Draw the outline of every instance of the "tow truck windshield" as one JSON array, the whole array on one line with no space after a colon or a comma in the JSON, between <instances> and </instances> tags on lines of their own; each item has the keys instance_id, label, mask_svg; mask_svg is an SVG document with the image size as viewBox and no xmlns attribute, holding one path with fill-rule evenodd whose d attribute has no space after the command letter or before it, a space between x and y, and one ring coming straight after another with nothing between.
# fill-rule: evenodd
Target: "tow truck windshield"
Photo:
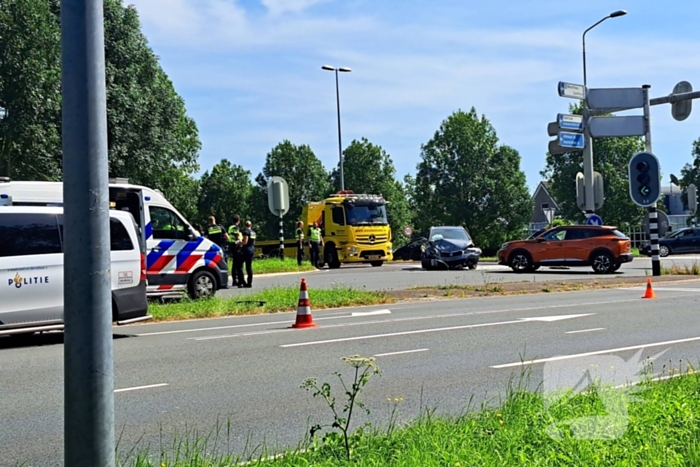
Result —
<instances>
[{"instance_id":1,"label":"tow truck windshield","mask_svg":"<svg viewBox=\"0 0 700 467\"><path fill-rule=\"evenodd\" d=\"M388 225L386 209L385 204L373 203L347 203L345 206L347 221L349 225Z\"/></svg>"}]
</instances>

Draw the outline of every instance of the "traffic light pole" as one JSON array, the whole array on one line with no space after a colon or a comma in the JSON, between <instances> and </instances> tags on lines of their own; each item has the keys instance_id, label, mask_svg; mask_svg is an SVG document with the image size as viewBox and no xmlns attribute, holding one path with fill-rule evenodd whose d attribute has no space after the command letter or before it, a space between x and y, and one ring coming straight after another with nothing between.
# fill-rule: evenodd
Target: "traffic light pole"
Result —
<instances>
[{"instance_id":1,"label":"traffic light pole","mask_svg":"<svg viewBox=\"0 0 700 467\"><path fill-rule=\"evenodd\" d=\"M652 276L661 276L659 249L658 220L656 202L648 208L649 218L650 244L652 263ZM653 154L652 149L650 113L650 104L649 91L650 85L643 85L644 105L645 135L645 151Z\"/></svg>"}]
</instances>

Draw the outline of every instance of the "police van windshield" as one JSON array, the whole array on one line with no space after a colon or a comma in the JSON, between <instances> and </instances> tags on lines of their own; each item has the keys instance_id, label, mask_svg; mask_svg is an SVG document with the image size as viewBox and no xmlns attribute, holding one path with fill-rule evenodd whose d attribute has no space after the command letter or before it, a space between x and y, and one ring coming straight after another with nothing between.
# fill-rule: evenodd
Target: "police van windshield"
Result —
<instances>
[{"instance_id":1,"label":"police van windshield","mask_svg":"<svg viewBox=\"0 0 700 467\"><path fill-rule=\"evenodd\" d=\"M347 221L349 225L388 225L386 207L384 204L370 203L349 203L345 205Z\"/></svg>"}]
</instances>

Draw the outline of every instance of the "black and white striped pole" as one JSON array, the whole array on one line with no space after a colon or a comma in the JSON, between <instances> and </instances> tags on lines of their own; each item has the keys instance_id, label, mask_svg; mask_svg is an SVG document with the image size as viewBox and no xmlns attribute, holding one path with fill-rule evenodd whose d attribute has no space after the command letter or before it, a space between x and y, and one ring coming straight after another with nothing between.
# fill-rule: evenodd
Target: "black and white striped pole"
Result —
<instances>
[{"instance_id":1,"label":"black and white striped pole","mask_svg":"<svg viewBox=\"0 0 700 467\"><path fill-rule=\"evenodd\" d=\"M279 215L279 230L280 252L280 257L283 261L284 259L284 241L283 220L283 215Z\"/></svg>"},{"instance_id":2,"label":"black and white striped pole","mask_svg":"<svg viewBox=\"0 0 700 467\"><path fill-rule=\"evenodd\" d=\"M652 264L652 276L661 276L659 249L658 220L656 201L648 208L649 216L650 245ZM645 135L645 151L650 154L653 154L652 149L650 111L650 102L649 91L650 85L643 85L644 105ZM652 176L654 175L654 171L652 171Z\"/></svg>"}]
</instances>

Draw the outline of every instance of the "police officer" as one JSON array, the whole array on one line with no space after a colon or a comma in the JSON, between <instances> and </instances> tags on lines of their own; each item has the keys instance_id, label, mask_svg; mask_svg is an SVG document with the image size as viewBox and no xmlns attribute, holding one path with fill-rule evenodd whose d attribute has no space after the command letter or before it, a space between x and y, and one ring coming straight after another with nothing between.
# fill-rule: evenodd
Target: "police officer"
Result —
<instances>
[{"instance_id":1,"label":"police officer","mask_svg":"<svg viewBox=\"0 0 700 467\"><path fill-rule=\"evenodd\" d=\"M241 246L242 234L239 227L240 223L240 215L233 215L233 225L230 226L228 232L230 241L229 246L232 259L232 285L241 288L245 286L245 281L243 271L243 265L244 261L243 256L243 251Z\"/></svg>"},{"instance_id":2,"label":"police officer","mask_svg":"<svg viewBox=\"0 0 700 467\"><path fill-rule=\"evenodd\" d=\"M312 227L310 227L309 232L309 242L311 258L311 262L316 268L320 269L319 262L319 256L320 246L323 246L323 239L321 235L321 230L318 226L318 222L314 222Z\"/></svg>"},{"instance_id":3,"label":"police officer","mask_svg":"<svg viewBox=\"0 0 700 467\"><path fill-rule=\"evenodd\" d=\"M253 275L252 264L256 235L255 231L252 228L252 224L250 221L246 221L244 230L242 232L243 239L241 243L243 251L243 258L246 266L247 278L246 288L251 288Z\"/></svg>"},{"instance_id":4,"label":"police officer","mask_svg":"<svg viewBox=\"0 0 700 467\"><path fill-rule=\"evenodd\" d=\"M298 220L296 227L295 237L297 245L297 261L299 266L301 266L303 261L304 253L304 243L303 222Z\"/></svg>"},{"instance_id":5,"label":"police officer","mask_svg":"<svg viewBox=\"0 0 700 467\"><path fill-rule=\"evenodd\" d=\"M225 261L227 261L226 244L229 240L228 234L226 232L223 226L217 224L214 216L209 216L209 224L207 228L207 238L219 246L222 250L223 255Z\"/></svg>"}]
</instances>

